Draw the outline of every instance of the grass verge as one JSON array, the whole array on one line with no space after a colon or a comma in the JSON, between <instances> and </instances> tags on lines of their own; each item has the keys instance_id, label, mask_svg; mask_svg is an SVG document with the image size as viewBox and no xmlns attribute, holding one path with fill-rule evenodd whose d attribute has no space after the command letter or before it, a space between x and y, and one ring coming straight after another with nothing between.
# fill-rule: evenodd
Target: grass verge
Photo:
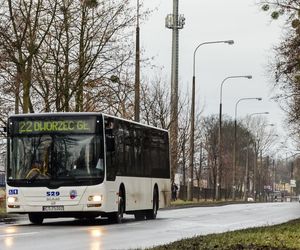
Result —
<instances>
[{"instance_id":1,"label":"grass verge","mask_svg":"<svg viewBox=\"0 0 300 250\"><path fill-rule=\"evenodd\" d=\"M199 200L199 201L195 199L192 201L186 201L178 199L175 201L171 201L170 207L173 208L185 207L192 206L217 206L231 204L239 204L244 203L244 201L238 200L234 201L228 200L222 200L218 201L212 200Z\"/></svg>"},{"instance_id":2,"label":"grass verge","mask_svg":"<svg viewBox=\"0 0 300 250\"><path fill-rule=\"evenodd\" d=\"M200 249L206 250L210 249L233 250L282 250L300 249L300 220L295 220L282 224L273 226L263 227L241 230L219 234L214 234L186 239L168 244L152 248L148 248L148 250L165 250Z\"/></svg>"}]
</instances>

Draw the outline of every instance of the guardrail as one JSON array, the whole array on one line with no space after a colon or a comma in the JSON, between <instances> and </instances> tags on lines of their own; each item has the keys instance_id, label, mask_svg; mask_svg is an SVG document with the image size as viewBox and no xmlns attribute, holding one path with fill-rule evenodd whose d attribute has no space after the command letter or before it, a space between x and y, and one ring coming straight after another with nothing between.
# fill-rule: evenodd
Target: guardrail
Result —
<instances>
[{"instance_id":1,"label":"guardrail","mask_svg":"<svg viewBox=\"0 0 300 250\"><path fill-rule=\"evenodd\" d=\"M288 196L284 197L286 202L298 202L299 200L299 196Z\"/></svg>"}]
</instances>

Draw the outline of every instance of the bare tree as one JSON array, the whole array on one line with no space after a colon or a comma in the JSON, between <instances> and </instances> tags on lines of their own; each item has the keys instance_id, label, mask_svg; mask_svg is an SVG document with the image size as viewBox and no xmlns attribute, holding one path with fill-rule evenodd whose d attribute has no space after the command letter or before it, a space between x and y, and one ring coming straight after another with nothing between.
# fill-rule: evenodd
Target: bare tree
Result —
<instances>
[{"instance_id":1,"label":"bare tree","mask_svg":"<svg viewBox=\"0 0 300 250\"><path fill-rule=\"evenodd\" d=\"M33 112L33 109L30 97L30 91L32 86L33 58L39 51L43 44L53 22L57 6L56 2L44 0L15 1L13 0L2 0L1 5L1 12L0 17L1 21L0 28L0 43L1 51L4 52L7 57L9 63L15 74L16 90L15 88L16 99L18 102L20 93L22 92L22 108L24 113ZM45 8L45 1L49 7L50 5L52 11ZM15 110L18 111L18 110L17 103Z\"/></svg>"},{"instance_id":2,"label":"bare tree","mask_svg":"<svg viewBox=\"0 0 300 250\"><path fill-rule=\"evenodd\" d=\"M51 33L47 38L47 46L42 56L37 57L37 68L41 71L47 67L46 73L39 72L39 75L44 75L47 77L42 77L40 83L43 84L45 80L50 79L49 83L53 83L51 87L56 95L52 96L53 100L49 103L54 103L57 111L83 111L87 109L98 109L96 102L92 103L91 100L99 100L99 97L109 93L102 101L111 99L112 92L117 90L113 87L109 89L112 90L107 92L111 84L115 86L119 84L125 86L124 80L128 71L126 67L132 67L127 62L131 59L132 53L130 49L132 43L130 27L134 20L133 10L128 1L80 1L60 0L58 3L59 7ZM111 75L118 75L118 81L111 81ZM47 96L48 88L42 88L43 96Z\"/></svg>"},{"instance_id":3,"label":"bare tree","mask_svg":"<svg viewBox=\"0 0 300 250\"><path fill-rule=\"evenodd\" d=\"M183 199L187 200L187 184L188 186L187 180L189 176L189 168L188 159L189 149L190 131L189 112L182 112L180 117L179 115L179 124L178 151L177 149L179 162L178 163L179 169L176 171L182 175L182 183L183 189L182 191ZM189 108L189 105L185 106Z\"/></svg>"},{"instance_id":4,"label":"bare tree","mask_svg":"<svg viewBox=\"0 0 300 250\"><path fill-rule=\"evenodd\" d=\"M203 119L202 123L203 137L205 141L205 143L204 147L207 152L209 173L208 186L213 187L214 191L216 187L216 172L217 168L218 144L218 117L216 116L210 116Z\"/></svg>"},{"instance_id":5,"label":"bare tree","mask_svg":"<svg viewBox=\"0 0 300 250\"><path fill-rule=\"evenodd\" d=\"M280 104L284 111L286 111L288 124L290 124L294 138L296 134L298 137L300 133L300 86L299 88L300 80L300 64L299 60L300 52L299 44L300 40L300 0L261 0L260 4L263 10L270 14L272 19L277 19L282 18L285 20L284 33L282 40L274 49L275 57L270 64L270 72L273 80L275 80L274 86L282 91L274 97Z\"/></svg>"},{"instance_id":6,"label":"bare tree","mask_svg":"<svg viewBox=\"0 0 300 250\"><path fill-rule=\"evenodd\" d=\"M0 27L0 49L4 58L0 65L0 74L2 82L11 82L7 88L9 96L15 98L15 113L19 113L19 105L24 112L45 111L73 111L96 110L104 103L107 108L110 104L104 102L114 97L120 86L127 86L123 93L131 89L132 81L128 76L132 63L132 51L133 43L131 27L134 21L135 12L129 1L99 0L87 0L83 1L59 0L52 1L48 0L27 1L1 0ZM119 81L111 81L112 75L118 75ZM100 96L105 98L98 102Z\"/></svg>"},{"instance_id":7,"label":"bare tree","mask_svg":"<svg viewBox=\"0 0 300 250\"><path fill-rule=\"evenodd\" d=\"M142 120L147 124L166 129L170 128L169 127L169 114L170 110L169 105L169 89L165 79L164 79L159 75L152 81L151 85L142 84L141 107L141 112Z\"/></svg>"},{"instance_id":8,"label":"bare tree","mask_svg":"<svg viewBox=\"0 0 300 250\"><path fill-rule=\"evenodd\" d=\"M261 195L263 191L262 183L270 176L268 169L269 164L268 163L268 155L272 150L277 138L275 131L272 127L270 127L266 118L261 116L257 116L253 117L249 116L243 121L245 125L252 134L252 143L254 151L254 157L251 162L253 163L253 174L252 178L253 186L253 192L255 196L258 194L262 197Z\"/></svg>"},{"instance_id":9,"label":"bare tree","mask_svg":"<svg viewBox=\"0 0 300 250\"><path fill-rule=\"evenodd\" d=\"M247 116L243 122L245 127L252 133L258 145L258 150L263 150L261 151L267 152L272 149L272 147L275 143L277 139L276 132L272 124L269 124L266 118L262 116Z\"/></svg>"}]
</instances>

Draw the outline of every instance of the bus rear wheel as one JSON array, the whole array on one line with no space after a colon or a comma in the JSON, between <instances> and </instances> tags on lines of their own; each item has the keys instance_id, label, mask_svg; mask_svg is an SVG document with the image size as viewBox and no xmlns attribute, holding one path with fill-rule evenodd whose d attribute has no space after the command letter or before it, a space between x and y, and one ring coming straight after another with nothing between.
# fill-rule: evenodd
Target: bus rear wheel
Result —
<instances>
[{"instance_id":1,"label":"bus rear wheel","mask_svg":"<svg viewBox=\"0 0 300 250\"><path fill-rule=\"evenodd\" d=\"M41 225L42 224L44 219L43 216L42 216L38 214L31 213L27 216L29 217L29 221L34 224L39 225Z\"/></svg>"},{"instance_id":2,"label":"bus rear wheel","mask_svg":"<svg viewBox=\"0 0 300 250\"><path fill-rule=\"evenodd\" d=\"M153 208L151 210L147 211L146 215L146 219L150 220L152 219L156 219L157 215L158 207L158 194L157 189L155 189L153 195Z\"/></svg>"}]
</instances>

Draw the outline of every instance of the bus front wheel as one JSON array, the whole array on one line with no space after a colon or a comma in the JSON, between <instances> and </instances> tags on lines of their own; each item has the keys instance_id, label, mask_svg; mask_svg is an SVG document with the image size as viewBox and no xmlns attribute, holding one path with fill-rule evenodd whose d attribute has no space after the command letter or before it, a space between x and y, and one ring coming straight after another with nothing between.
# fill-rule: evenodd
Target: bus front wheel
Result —
<instances>
[{"instance_id":1,"label":"bus front wheel","mask_svg":"<svg viewBox=\"0 0 300 250\"><path fill-rule=\"evenodd\" d=\"M44 219L41 215L32 213L31 213L27 216L29 217L29 221L34 224L40 225L42 224Z\"/></svg>"},{"instance_id":2,"label":"bus front wheel","mask_svg":"<svg viewBox=\"0 0 300 250\"><path fill-rule=\"evenodd\" d=\"M113 223L122 223L123 220L123 216L125 211L124 201L122 197L119 198L118 211L116 212L110 213L108 216L109 221L111 221Z\"/></svg>"}]
</instances>

